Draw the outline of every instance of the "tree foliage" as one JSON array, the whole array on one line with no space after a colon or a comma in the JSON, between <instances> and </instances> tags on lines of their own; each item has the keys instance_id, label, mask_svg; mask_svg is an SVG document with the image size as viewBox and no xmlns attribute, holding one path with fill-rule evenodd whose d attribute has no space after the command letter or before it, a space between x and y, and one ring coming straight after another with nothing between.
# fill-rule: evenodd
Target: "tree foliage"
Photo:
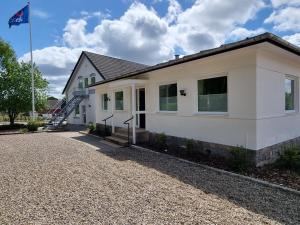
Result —
<instances>
[{"instance_id":1,"label":"tree foliage","mask_svg":"<svg viewBox=\"0 0 300 225\"><path fill-rule=\"evenodd\" d=\"M13 124L15 119L19 113L31 111L32 104L31 71L31 64L22 62L20 64L17 59L14 51L9 44L2 40L0 40L0 111L7 113L10 119L10 123ZM35 89L34 88L35 96L35 106L37 111L40 109L44 108L47 101L47 92L48 82L43 78L41 73L35 64L33 70L34 71Z\"/></svg>"}]
</instances>

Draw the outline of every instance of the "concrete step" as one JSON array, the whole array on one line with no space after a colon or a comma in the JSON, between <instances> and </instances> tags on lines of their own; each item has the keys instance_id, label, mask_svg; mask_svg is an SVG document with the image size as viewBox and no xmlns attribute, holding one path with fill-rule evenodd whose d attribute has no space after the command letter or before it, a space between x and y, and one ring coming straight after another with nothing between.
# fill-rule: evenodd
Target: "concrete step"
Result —
<instances>
[{"instance_id":1,"label":"concrete step","mask_svg":"<svg viewBox=\"0 0 300 225\"><path fill-rule=\"evenodd\" d=\"M128 134L128 130L127 128L121 128L119 127L115 129L115 133L124 134L128 135L126 134ZM145 129L137 128L136 129L136 133L143 133L147 132ZM129 129L130 131L130 135L132 135L132 128Z\"/></svg>"},{"instance_id":2,"label":"concrete step","mask_svg":"<svg viewBox=\"0 0 300 225\"><path fill-rule=\"evenodd\" d=\"M105 138L106 140L119 145L124 146L128 146L128 142L127 139L125 140L122 138L121 138L114 136L109 136Z\"/></svg>"},{"instance_id":3,"label":"concrete step","mask_svg":"<svg viewBox=\"0 0 300 225\"><path fill-rule=\"evenodd\" d=\"M112 136L115 136L122 139L127 140L128 140L128 133L127 132L125 133L121 133L117 132L112 134L114 135ZM132 133L130 133L129 138L132 139Z\"/></svg>"}]
</instances>

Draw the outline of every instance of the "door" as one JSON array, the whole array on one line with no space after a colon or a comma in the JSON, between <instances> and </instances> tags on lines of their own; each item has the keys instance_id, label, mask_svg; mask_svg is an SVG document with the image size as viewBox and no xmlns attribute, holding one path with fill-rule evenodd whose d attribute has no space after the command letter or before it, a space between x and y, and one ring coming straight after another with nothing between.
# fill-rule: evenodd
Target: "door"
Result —
<instances>
[{"instance_id":1,"label":"door","mask_svg":"<svg viewBox=\"0 0 300 225\"><path fill-rule=\"evenodd\" d=\"M82 118L83 122L82 120L83 124L86 124L86 106L84 105L82 105Z\"/></svg>"},{"instance_id":2,"label":"door","mask_svg":"<svg viewBox=\"0 0 300 225\"><path fill-rule=\"evenodd\" d=\"M145 88L139 88L136 90L137 104L136 111L138 112L137 115L136 123L137 127L141 128L145 128L146 126L146 114L144 113L139 113L145 111Z\"/></svg>"}]
</instances>

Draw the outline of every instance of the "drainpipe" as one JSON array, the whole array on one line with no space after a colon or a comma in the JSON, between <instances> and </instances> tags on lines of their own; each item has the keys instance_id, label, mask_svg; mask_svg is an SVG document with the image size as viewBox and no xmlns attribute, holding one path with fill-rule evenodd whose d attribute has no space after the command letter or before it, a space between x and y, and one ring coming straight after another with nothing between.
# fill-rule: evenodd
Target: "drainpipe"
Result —
<instances>
[{"instance_id":1,"label":"drainpipe","mask_svg":"<svg viewBox=\"0 0 300 225\"><path fill-rule=\"evenodd\" d=\"M133 141L132 139L133 144L136 144L136 125L135 127L136 119L136 91L135 84L133 84L131 85L132 95L132 114L133 118L132 123L132 131L133 133L132 132Z\"/></svg>"}]
</instances>

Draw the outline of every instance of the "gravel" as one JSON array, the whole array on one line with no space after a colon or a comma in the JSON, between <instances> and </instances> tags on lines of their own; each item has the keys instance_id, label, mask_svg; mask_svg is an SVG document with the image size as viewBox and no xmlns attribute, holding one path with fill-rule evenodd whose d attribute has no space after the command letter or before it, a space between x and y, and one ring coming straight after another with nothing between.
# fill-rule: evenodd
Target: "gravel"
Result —
<instances>
[{"instance_id":1,"label":"gravel","mask_svg":"<svg viewBox=\"0 0 300 225\"><path fill-rule=\"evenodd\" d=\"M70 133L39 133L31 134L0 136L0 225L33 224L37 225L52 224L188 224L220 224L224 225L245 224L300 224L300 196L263 186L254 182L242 180L238 178L201 168L166 155L161 155L136 149L122 148L115 148L92 138Z\"/></svg>"}]
</instances>

